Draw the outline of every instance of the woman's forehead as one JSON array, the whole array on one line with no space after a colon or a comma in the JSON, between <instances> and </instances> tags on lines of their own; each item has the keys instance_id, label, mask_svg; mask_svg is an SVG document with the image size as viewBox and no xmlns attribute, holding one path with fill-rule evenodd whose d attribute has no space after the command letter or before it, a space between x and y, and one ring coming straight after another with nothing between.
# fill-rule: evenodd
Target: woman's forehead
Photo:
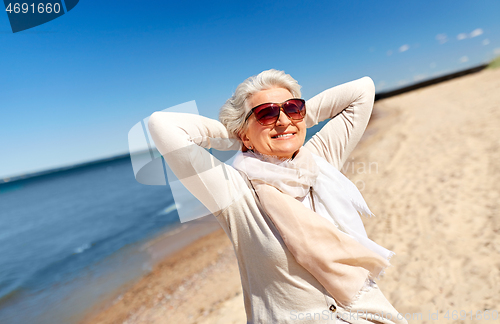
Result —
<instances>
[{"instance_id":1,"label":"woman's forehead","mask_svg":"<svg viewBox=\"0 0 500 324\"><path fill-rule=\"evenodd\" d=\"M262 90L252 95L248 100L248 111L254 107L264 103L281 103L289 99L293 98L293 96L288 89L282 88L269 88L271 89Z\"/></svg>"}]
</instances>

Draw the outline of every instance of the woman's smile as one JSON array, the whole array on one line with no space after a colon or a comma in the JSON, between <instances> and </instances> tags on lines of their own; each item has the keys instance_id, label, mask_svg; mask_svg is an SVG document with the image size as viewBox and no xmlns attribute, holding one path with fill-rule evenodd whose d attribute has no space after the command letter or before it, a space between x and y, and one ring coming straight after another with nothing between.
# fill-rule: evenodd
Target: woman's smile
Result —
<instances>
[{"instance_id":1,"label":"woman's smile","mask_svg":"<svg viewBox=\"0 0 500 324\"><path fill-rule=\"evenodd\" d=\"M290 139L295 136L296 133L294 132L286 132L288 133L283 133L272 136L273 139L282 140L286 140Z\"/></svg>"}]
</instances>

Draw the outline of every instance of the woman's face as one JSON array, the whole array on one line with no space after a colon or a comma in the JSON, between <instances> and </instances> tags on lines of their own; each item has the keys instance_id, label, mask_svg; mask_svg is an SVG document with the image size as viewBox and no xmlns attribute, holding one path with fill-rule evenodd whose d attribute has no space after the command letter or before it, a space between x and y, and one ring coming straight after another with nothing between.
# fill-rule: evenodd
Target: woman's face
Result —
<instances>
[{"instance_id":1,"label":"woman's face","mask_svg":"<svg viewBox=\"0 0 500 324\"><path fill-rule=\"evenodd\" d=\"M246 147L265 155L273 155L278 157L287 159L292 158L293 154L302 146L305 140L306 132L305 120L291 120L281 109L278 121L274 124L266 126L261 125L256 119L253 113L247 121L247 127L241 134L241 138L243 143ZM280 103L293 98L292 94L286 89L282 88L271 88L256 93L248 99L248 106L250 107L246 114L249 114L250 109L264 103Z\"/></svg>"}]
</instances>

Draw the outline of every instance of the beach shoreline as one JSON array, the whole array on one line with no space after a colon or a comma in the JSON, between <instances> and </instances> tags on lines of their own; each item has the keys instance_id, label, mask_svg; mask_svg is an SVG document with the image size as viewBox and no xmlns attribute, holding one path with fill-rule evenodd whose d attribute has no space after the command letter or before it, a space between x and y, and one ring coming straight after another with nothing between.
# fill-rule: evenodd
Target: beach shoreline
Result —
<instances>
[{"instance_id":1,"label":"beach shoreline","mask_svg":"<svg viewBox=\"0 0 500 324\"><path fill-rule=\"evenodd\" d=\"M175 291L182 283L182 278L196 273L201 269L197 267L190 267L181 262L188 260L193 264L191 257L198 252L218 247L217 251L226 246L228 242L224 242L224 238L228 240L215 218L211 215L185 223L158 235L140 244L139 250L148 256L148 262L143 265L150 269L146 274L138 278L133 279L109 294L105 301L87 310L78 323L108 323L115 322L117 315L121 320L132 313L128 311L126 315L116 313L116 304L121 302L127 304L127 308L132 308L136 312L139 308L133 308L137 303L129 300L135 299L135 297L129 297L131 291L134 291L134 296L139 291L147 290L149 296L151 292L144 288L146 283L160 271L166 268L171 268L173 273L182 272L181 276L167 276L163 286L164 291ZM200 256L200 259L212 260L206 256ZM108 318L108 313L113 313L112 318ZM144 304L144 297L138 304ZM207 263L201 263L206 267Z\"/></svg>"}]
</instances>

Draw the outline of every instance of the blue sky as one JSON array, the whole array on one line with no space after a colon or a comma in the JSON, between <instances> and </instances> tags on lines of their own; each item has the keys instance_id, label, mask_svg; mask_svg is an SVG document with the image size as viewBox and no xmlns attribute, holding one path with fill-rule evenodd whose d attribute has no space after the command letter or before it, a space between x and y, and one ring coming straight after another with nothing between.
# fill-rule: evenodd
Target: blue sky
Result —
<instances>
[{"instance_id":1,"label":"blue sky","mask_svg":"<svg viewBox=\"0 0 500 324\"><path fill-rule=\"evenodd\" d=\"M183 1L173 2L152 0L140 1L81 1L73 10L50 22L16 34L12 34L6 13L0 14L0 178L77 163L127 152L127 133L134 124L154 112L195 99L201 115L217 118L219 108L245 78L270 68L285 70L300 82L306 99L329 87L367 75L373 78L379 92L395 88L483 63L500 54L500 1L336 1L314 2L307 1L195 2Z\"/></svg>"}]
</instances>

